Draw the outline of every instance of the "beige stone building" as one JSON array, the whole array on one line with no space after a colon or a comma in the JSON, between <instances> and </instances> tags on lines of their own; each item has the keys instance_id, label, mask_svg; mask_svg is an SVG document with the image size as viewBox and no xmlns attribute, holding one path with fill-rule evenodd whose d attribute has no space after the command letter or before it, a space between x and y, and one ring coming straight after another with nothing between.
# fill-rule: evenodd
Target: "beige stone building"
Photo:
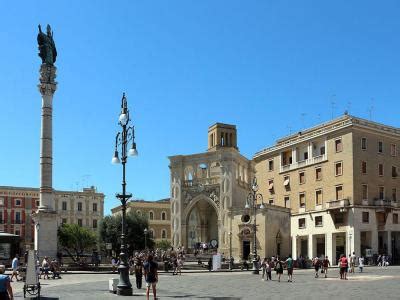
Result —
<instances>
[{"instance_id":1,"label":"beige stone building","mask_svg":"<svg viewBox=\"0 0 400 300\"><path fill-rule=\"evenodd\" d=\"M39 189L35 188L0 186L0 231L15 234L21 236L21 250L29 249L33 249L34 241L34 223L30 214L38 209L39 205ZM59 225L63 223L78 224L96 231L99 223L104 214L104 194L97 192L95 188L84 188L83 191L54 191L55 203L55 210L57 213L57 224Z\"/></svg>"},{"instance_id":2,"label":"beige stone building","mask_svg":"<svg viewBox=\"0 0 400 300\"><path fill-rule=\"evenodd\" d=\"M253 249L254 215L245 207L255 170L253 162L240 154L237 145L237 131L234 125L216 123L208 129L208 152L189 155L176 155L170 157L171 187L171 203L172 243L175 247L184 246L189 249L194 247L196 243L209 243L213 242L218 244L218 250L228 256L231 249L235 259L248 258ZM257 249L260 256L271 256L277 254L288 255L290 251L290 226L289 209L266 203L265 208L259 208L257 214Z\"/></svg>"},{"instance_id":3,"label":"beige stone building","mask_svg":"<svg viewBox=\"0 0 400 300\"><path fill-rule=\"evenodd\" d=\"M171 221L170 198L155 201L151 201L137 200L130 201L127 205L127 212L132 211L144 216L148 218L149 225L148 232L149 236L153 238L156 242L162 240L166 240L171 241ZM121 206L117 206L111 210L113 215L120 214L121 212Z\"/></svg>"},{"instance_id":4,"label":"beige stone building","mask_svg":"<svg viewBox=\"0 0 400 300\"><path fill-rule=\"evenodd\" d=\"M340 254L347 254L354 251L358 255L385 253L392 255L395 260L399 259L400 247L399 201L400 181L398 177L399 159L400 129L346 115L331 121L278 140L275 145L259 152L254 155L255 168L261 191L270 203L291 209L291 236L292 252L295 257L302 255L308 257L328 255L332 262L336 262Z\"/></svg>"}]
</instances>

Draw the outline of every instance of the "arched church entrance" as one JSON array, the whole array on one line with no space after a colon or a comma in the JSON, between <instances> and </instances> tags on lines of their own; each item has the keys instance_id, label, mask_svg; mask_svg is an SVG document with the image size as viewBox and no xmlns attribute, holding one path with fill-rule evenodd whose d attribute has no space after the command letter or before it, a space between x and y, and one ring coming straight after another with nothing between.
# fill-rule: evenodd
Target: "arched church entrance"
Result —
<instances>
[{"instance_id":1,"label":"arched church entrance","mask_svg":"<svg viewBox=\"0 0 400 300\"><path fill-rule=\"evenodd\" d=\"M189 211L187 215L187 244L189 248L195 248L196 244L201 243L205 243L209 244L213 240L219 241L218 236L218 217L216 209L212 204L212 200L204 197L199 199L191 206Z\"/></svg>"}]
</instances>

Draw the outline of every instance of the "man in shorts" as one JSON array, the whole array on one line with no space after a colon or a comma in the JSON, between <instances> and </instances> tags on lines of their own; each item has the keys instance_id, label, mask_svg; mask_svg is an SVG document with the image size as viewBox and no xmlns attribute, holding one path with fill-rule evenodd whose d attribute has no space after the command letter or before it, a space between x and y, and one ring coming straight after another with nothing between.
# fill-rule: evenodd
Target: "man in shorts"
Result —
<instances>
[{"instance_id":1,"label":"man in shorts","mask_svg":"<svg viewBox=\"0 0 400 300\"><path fill-rule=\"evenodd\" d=\"M14 276L17 282L18 280L19 282L18 277L19 261L19 257L17 253L12 261L12 273L11 280L10 279L11 283Z\"/></svg>"},{"instance_id":2,"label":"man in shorts","mask_svg":"<svg viewBox=\"0 0 400 300\"><path fill-rule=\"evenodd\" d=\"M294 262L291 255L289 255L285 262L287 267L288 278L288 282L292 282L293 272L293 264Z\"/></svg>"},{"instance_id":3,"label":"man in shorts","mask_svg":"<svg viewBox=\"0 0 400 300\"><path fill-rule=\"evenodd\" d=\"M149 300L149 296L150 288L151 286L153 292L154 300L156 300L156 285L158 281L158 274L157 269L158 271L158 265L157 263L153 261L153 255L149 254L146 262L143 266L145 279L147 288L146 293L146 299Z\"/></svg>"}]
</instances>

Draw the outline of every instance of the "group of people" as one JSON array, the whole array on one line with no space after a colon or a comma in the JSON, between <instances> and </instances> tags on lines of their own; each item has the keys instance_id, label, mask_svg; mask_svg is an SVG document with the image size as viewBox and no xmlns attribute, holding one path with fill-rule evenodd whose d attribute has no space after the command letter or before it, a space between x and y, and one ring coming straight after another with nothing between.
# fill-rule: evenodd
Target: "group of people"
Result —
<instances>
[{"instance_id":1,"label":"group of people","mask_svg":"<svg viewBox=\"0 0 400 300\"><path fill-rule=\"evenodd\" d=\"M280 282L284 269L285 266L287 270L288 279L288 283L293 281L293 276L294 260L293 260L291 255L289 255L287 259L283 261L279 256L268 258L264 258L262 261L260 266L262 271L262 280L272 280L272 271L273 269L276 273L278 278L278 282Z\"/></svg>"}]
</instances>

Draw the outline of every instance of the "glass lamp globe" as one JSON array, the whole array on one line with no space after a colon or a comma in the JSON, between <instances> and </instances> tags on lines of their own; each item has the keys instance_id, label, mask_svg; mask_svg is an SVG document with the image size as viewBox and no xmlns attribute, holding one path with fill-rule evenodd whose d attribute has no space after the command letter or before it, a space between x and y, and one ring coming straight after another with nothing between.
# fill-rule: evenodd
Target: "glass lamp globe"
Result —
<instances>
[{"instance_id":1,"label":"glass lamp globe","mask_svg":"<svg viewBox=\"0 0 400 300\"><path fill-rule=\"evenodd\" d=\"M261 203L260 208L260 209L264 209L265 208L264 203Z\"/></svg>"},{"instance_id":2,"label":"glass lamp globe","mask_svg":"<svg viewBox=\"0 0 400 300\"><path fill-rule=\"evenodd\" d=\"M121 115L120 113L119 119L119 123L120 121L121 125L126 125L128 121L128 117L127 114L123 113Z\"/></svg>"},{"instance_id":3,"label":"glass lamp globe","mask_svg":"<svg viewBox=\"0 0 400 300\"><path fill-rule=\"evenodd\" d=\"M248 203L245 204L245 209L249 209L250 207Z\"/></svg>"},{"instance_id":4,"label":"glass lamp globe","mask_svg":"<svg viewBox=\"0 0 400 300\"><path fill-rule=\"evenodd\" d=\"M118 153L116 150L113 159L112 157L111 163L114 164L119 164L120 162L119 158L118 157Z\"/></svg>"}]
</instances>

